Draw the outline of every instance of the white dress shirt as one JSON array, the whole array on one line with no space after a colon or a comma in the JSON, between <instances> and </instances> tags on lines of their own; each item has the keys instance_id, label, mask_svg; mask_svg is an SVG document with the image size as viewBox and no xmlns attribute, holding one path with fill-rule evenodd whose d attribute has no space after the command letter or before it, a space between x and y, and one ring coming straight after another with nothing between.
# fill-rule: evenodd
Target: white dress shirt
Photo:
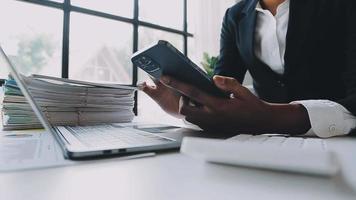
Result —
<instances>
[{"instance_id":1,"label":"white dress shirt","mask_svg":"<svg viewBox=\"0 0 356 200\"><path fill-rule=\"evenodd\" d=\"M287 0L279 5L275 16L273 16L271 12L262 8L259 2L256 8L257 14L257 18L255 30L255 45L254 43L256 57L271 68L275 72L279 74L284 74L284 65L285 63L284 58L286 47L286 36L288 28L290 0ZM290 102L296 104L302 104L306 109L308 113L311 125L311 128L307 134L312 134L322 138L349 134L352 129L356 127L356 117L351 114L348 110L341 105L335 102L327 100L305 100L301 101Z\"/></svg>"}]
</instances>

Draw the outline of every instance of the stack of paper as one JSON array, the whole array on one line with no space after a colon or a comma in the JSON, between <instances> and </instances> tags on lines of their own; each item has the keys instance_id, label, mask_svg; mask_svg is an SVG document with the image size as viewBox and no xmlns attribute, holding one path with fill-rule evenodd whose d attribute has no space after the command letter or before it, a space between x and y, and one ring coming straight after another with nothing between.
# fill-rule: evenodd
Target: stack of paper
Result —
<instances>
[{"instance_id":1,"label":"stack of paper","mask_svg":"<svg viewBox=\"0 0 356 200\"><path fill-rule=\"evenodd\" d=\"M112 84L96 84L87 82L70 80L38 75L33 75L29 77L21 76L25 83L31 94L34 98L51 124L56 125L84 125L106 123L110 123L131 122L134 116L133 110L134 102L134 87ZM10 79L5 82L2 109L2 114L3 128L6 130L21 129L38 128L42 127L39 121L14 80Z\"/></svg>"}]
</instances>

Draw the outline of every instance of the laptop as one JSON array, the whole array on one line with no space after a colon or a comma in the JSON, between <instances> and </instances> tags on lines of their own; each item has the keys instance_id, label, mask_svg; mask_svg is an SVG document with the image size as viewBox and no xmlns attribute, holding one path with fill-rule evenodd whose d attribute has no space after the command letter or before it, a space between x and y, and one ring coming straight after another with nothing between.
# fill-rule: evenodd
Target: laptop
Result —
<instances>
[{"instance_id":1,"label":"laptop","mask_svg":"<svg viewBox=\"0 0 356 200\"><path fill-rule=\"evenodd\" d=\"M79 159L115 155L124 155L152 151L175 149L179 149L184 134L189 135L198 131L165 125L158 125L150 126L142 124L131 125L107 124L88 126L59 126L51 125L49 121L41 110L39 106L19 74L17 69L11 62L0 45L0 58L4 61L2 64L6 65L17 84L23 94L41 123L46 130L53 135L61 147L66 158L73 159Z\"/></svg>"}]
</instances>

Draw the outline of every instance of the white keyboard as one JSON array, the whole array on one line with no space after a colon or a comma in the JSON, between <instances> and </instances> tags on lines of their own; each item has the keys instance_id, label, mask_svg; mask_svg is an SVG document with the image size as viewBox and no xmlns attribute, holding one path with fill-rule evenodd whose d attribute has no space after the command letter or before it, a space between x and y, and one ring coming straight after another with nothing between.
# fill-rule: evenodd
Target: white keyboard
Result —
<instances>
[{"instance_id":1,"label":"white keyboard","mask_svg":"<svg viewBox=\"0 0 356 200\"><path fill-rule=\"evenodd\" d=\"M327 151L327 146L324 140L322 139L316 138L312 138L290 137L279 136L257 135L253 135L241 134L234 137L228 139L228 141L233 141L241 143L253 144L266 145L273 145L286 148L298 148L316 150Z\"/></svg>"},{"instance_id":2,"label":"white keyboard","mask_svg":"<svg viewBox=\"0 0 356 200\"><path fill-rule=\"evenodd\" d=\"M292 172L330 176L336 174L340 168L335 154L327 149L327 145L323 139L311 138L289 137L275 136L259 135L255 136L242 134L226 140L197 138L187 137L183 139L181 150L182 153L210 162L249 167Z\"/></svg>"}]
</instances>

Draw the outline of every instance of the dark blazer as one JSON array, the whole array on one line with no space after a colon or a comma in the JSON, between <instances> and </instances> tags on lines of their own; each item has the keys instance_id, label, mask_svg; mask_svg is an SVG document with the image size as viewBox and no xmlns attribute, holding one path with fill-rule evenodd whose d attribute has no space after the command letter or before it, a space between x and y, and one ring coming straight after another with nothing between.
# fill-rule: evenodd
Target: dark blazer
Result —
<instances>
[{"instance_id":1,"label":"dark blazer","mask_svg":"<svg viewBox=\"0 0 356 200\"><path fill-rule=\"evenodd\" d=\"M221 47L219 59L215 69L215 74L229 76L235 78L242 83L247 69L253 78L253 85L260 98L270 102L288 103L295 100L326 99L338 102L356 116L356 11L355 0L290 0L290 15L286 41L285 64L285 72L282 76L277 74L254 56L254 33L256 18L255 8L258 0L243 0L227 10L223 21L221 35Z\"/></svg>"}]
</instances>

